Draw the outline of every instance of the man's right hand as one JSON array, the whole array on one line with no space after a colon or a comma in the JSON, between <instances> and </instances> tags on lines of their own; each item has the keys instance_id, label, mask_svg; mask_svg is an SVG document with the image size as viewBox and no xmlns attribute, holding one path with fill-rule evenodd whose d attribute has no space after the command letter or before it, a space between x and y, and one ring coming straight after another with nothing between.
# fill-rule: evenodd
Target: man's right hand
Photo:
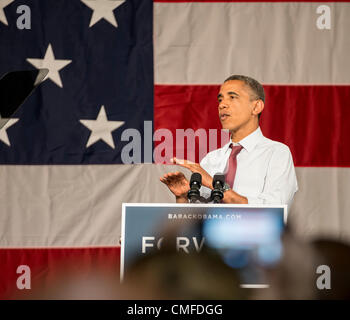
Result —
<instances>
[{"instance_id":1,"label":"man's right hand","mask_svg":"<svg viewBox=\"0 0 350 320\"><path fill-rule=\"evenodd\" d=\"M171 172L173 173L168 173L164 175L164 176L160 178L160 181L167 185L167 186L172 193L176 196L176 201L179 202L188 202L187 198L187 194L190 189L189 181L186 178L182 172Z\"/></svg>"}]
</instances>

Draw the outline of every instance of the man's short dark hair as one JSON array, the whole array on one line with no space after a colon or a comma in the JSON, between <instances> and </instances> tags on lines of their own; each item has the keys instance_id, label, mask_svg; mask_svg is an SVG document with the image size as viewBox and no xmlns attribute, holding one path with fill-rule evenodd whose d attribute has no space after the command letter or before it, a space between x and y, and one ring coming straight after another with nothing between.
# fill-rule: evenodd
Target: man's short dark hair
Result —
<instances>
[{"instance_id":1,"label":"man's short dark hair","mask_svg":"<svg viewBox=\"0 0 350 320\"><path fill-rule=\"evenodd\" d=\"M251 100L262 100L265 104L265 94L263 86L256 80L250 77L242 75L233 75L229 77L223 82L225 82L233 80L238 80L243 82L249 87L251 91L251 95L250 96ZM261 112L258 116L260 120Z\"/></svg>"}]
</instances>

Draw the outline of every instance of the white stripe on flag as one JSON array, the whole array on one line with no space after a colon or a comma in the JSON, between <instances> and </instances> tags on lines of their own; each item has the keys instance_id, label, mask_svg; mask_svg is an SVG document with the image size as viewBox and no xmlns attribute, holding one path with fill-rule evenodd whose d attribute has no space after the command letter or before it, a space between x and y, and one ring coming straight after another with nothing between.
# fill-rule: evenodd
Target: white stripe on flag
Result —
<instances>
[{"instance_id":1,"label":"white stripe on flag","mask_svg":"<svg viewBox=\"0 0 350 320\"><path fill-rule=\"evenodd\" d=\"M320 15L315 11L322 3L293 2L287 3L158 3L154 3L155 63L155 83L160 84L219 84L231 74L242 74L251 76L265 84L350 84L350 61L349 57L350 41L348 34L350 27L350 3L325 3L331 10L331 29L318 29L316 22Z\"/></svg>"},{"instance_id":2,"label":"white stripe on flag","mask_svg":"<svg viewBox=\"0 0 350 320\"><path fill-rule=\"evenodd\" d=\"M122 202L167 202L173 199L158 178L167 170L159 165L144 164L140 165L122 165L32 166L0 166L0 201L1 205L0 226L0 247L71 247L114 246L119 245L121 214Z\"/></svg>"},{"instance_id":3,"label":"white stripe on flag","mask_svg":"<svg viewBox=\"0 0 350 320\"><path fill-rule=\"evenodd\" d=\"M122 202L174 202L174 198L165 186L159 181L159 177L167 172L179 170L179 167L148 164L140 165L114 165L58 166L0 166L0 201L1 205L0 226L0 247L71 247L114 246L119 244ZM350 215L350 199L347 194L350 189L350 168L296 168L299 188L288 219L302 236L332 235L350 238ZM184 171L189 178L189 172Z\"/></svg>"},{"instance_id":4,"label":"white stripe on flag","mask_svg":"<svg viewBox=\"0 0 350 320\"><path fill-rule=\"evenodd\" d=\"M318 236L327 236L350 241L350 199L349 195L350 185L350 168L308 167L297 167L296 172L299 186L299 190L296 195L289 216L289 221L292 225L297 233L306 238L310 238Z\"/></svg>"}]
</instances>

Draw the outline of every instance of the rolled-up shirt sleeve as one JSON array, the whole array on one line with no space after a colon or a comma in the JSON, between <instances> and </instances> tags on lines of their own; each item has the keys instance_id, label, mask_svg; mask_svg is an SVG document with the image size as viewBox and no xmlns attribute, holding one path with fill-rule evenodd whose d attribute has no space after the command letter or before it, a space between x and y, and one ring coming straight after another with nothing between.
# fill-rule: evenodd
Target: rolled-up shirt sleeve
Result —
<instances>
[{"instance_id":1,"label":"rolled-up shirt sleeve","mask_svg":"<svg viewBox=\"0 0 350 320\"><path fill-rule=\"evenodd\" d=\"M289 209L292 202L294 195L298 189L298 188L294 165L291 153L289 149L286 145L279 144L278 148L274 150L268 165L267 172L265 179L264 187L261 193L256 196L245 196L248 200L248 204L261 204L282 205L287 204Z\"/></svg>"}]
</instances>

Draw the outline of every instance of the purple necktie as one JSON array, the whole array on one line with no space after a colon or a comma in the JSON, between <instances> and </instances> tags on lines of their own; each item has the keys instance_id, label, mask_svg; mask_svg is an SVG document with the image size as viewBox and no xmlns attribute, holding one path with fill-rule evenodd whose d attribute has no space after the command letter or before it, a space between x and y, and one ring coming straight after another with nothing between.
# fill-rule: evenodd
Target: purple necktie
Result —
<instances>
[{"instance_id":1,"label":"purple necktie","mask_svg":"<svg viewBox=\"0 0 350 320\"><path fill-rule=\"evenodd\" d=\"M229 184L230 187L233 188L235 178L237 167L237 156L243 147L239 145L240 146L233 146L233 144L230 144L230 148L232 149L230 156L228 160L228 171L226 175L226 183Z\"/></svg>"}]
</instances>

